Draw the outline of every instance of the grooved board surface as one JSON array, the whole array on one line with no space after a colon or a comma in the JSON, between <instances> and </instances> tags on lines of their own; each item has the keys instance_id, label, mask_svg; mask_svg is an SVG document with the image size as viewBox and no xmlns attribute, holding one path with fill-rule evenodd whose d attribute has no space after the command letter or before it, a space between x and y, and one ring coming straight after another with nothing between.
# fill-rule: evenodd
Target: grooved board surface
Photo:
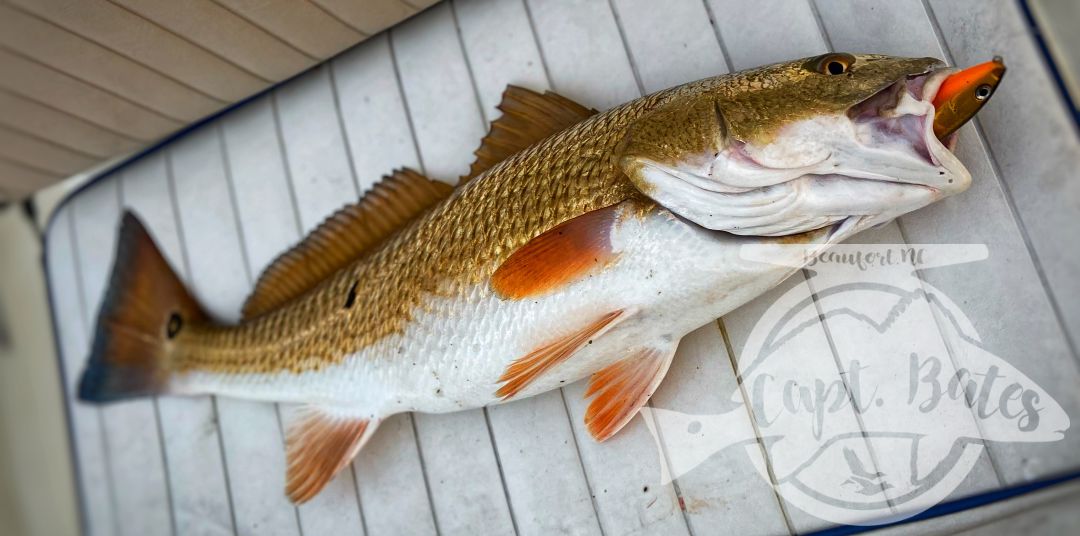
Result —
<instances>
[{"instance_id":1,"label":"grooved board surface","mask_svg":"<svg viewBox=\"0 0 1080 536\"><path fill-rule=\"evenodd\" d=\"M650 407L607 443L596 444L584 430L584 383L504 405L444 415L398 415L384 422L356 461L311 502L297 508L283 497L284 454L282 438L291 408L222 398L146 399L98 408L74 402L73 391L84 361L112 258L117 223L124 209L138 212L179 274L214 315L235 320L254 279L277 254L396 167L411 166L449 183L466 170L507 83L552 90L598 110L686 81L775 61L838 50L938 57L966 66L1001 52L1012 70L994 100L972 125L962 128L957 152L974 176L971 190L855 238L866 244L984 244L987 260L918 272L922 286L939 290L960 305L985 346L1047 392L1073 420L1080 418L1078 249L1070 246L1080 228L1080 144L1019 9L1011 2L804 0L457 0L439 4L93 184L61 207L47 233L47 268L70 411L85 526L90 534L697 534L795 534L833 527L784 495L768 479L789 473L803 451L772 446L773 435L792 431L754 410L752 386L740 382L739 359L768 307L783 295L812 299L820 281L800 271L776 289L687 336ZM991 442L968 449L971 469L944 501L1080 470L1080 434L1071 429L1054 442ZM831 378L843 383L868 340L817 314L806 319L795 381ZM301 55L323 58L351 32L366 32L354 4L320 0L295 9L298 16L326 21L326 33L308 31L282 37L292 52L260 67L238 51L235 61L269 74ZM749 441L718 451L672 483L660 482L661 467L674 467L680 437L650 434L665 410L714 418L712 432ZM905 446L864 440L848 447L869 473L902 474L910 458ZM243 19L272 33L284 16L271 2L205 0L232 15L213 24L225 29ZM0 168L35 170L7 160L28 151L48 155L57 170L126 142L103 137L70 155L36 142L11 155L0 153ZM979 364L950 333L931 321L924 330L947 376ZM856 435L904 423L911 415L856 412L848 405L829 415L832 425ZM182 34L204 30L180 25L173 10L134 0L116 2ZM936 423L961 435L978 433L979 419L963 405ZM956 531L980 525L984 514L973 510L930 525ZM90 132L99 117L40 119L39 131L69 120ZM902 513L905 502L881 485L892 512ZM851 468L830 458L823 469L843 477ZM867 380L890 386L908 379L870 375ZM20 95L0 89L0 108ZM92 34L94 20L71 21ZM23 62L22 57L5 52L0 61ZM0 135L12 136L0 113ZM401 8L381 0L390 15Z\"/></svg>"}]
</instances>

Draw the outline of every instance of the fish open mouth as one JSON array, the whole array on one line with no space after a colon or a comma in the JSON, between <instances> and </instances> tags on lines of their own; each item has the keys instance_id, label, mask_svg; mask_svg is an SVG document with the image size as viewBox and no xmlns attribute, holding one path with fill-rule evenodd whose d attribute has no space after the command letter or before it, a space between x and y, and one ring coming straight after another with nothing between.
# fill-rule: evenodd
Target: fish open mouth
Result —
<instances>
[{"instance_id":1,"label":"fish open mouth","mask_svg":"<svg viewBox=\"0 0 1080 536\"><path fill-rule=\"evenodd\" d=\"M847 114L858 131L858 136L867 146L878 142L882 145L904 146L910 154L920 157L925 163L935 166L950 164L957 137L955 132L940 140L934 133L933 126L935 111L933 101L943 82L956 69L939 69L923 74L911 76L896 82L849 109Z\"/></svg>"},{"instance_id":2,"label":"fish open mouth","mask_svg":"<svg viewBox=\"0 0 1080 536\"><path fill-rule=\"evenodd\" d=\"M944 80L957 69L947 68L911 76L896 82L849 109L847 115L857 130L857 137L867 145L891 145L917 157L930 166L941 168L937 172L939 176L956 175L968 178L968 172L953 154L959 134L955 131L942 138L935 135L933 125L936 111L932 104ZM851 215L829 225L828 242L840 241L863 229L880 221L872 222L872 215ZM941 195L941 190L958 181L954 178L945 178L945 186L936 186L922 182L906 181L902 173L898 173L879 178L870 173L859 177L865 180L897 181L930 190L936 197Z\"/></svg>"},{"instance_id":3,"label":"fish open mouth","mask_svg":"<svg viewBox=\"0 0 1080 536\"><path fill-rule=\"evenodd\" d=\"M738 235L786 236L829 227L829 241L840 241L865 228L885 222L966 188L971 176L952 152L956 139L955 133L938 140L934 132L934 96L953 69L937 69L920 74L908 76L883 88L841 114L815 117L784 126L772 141L761 147L734 141L705 166L674 167L641 160L644 178L650 185L649 195L668 209L701 226Z\"/></svg>"}]
</instances>

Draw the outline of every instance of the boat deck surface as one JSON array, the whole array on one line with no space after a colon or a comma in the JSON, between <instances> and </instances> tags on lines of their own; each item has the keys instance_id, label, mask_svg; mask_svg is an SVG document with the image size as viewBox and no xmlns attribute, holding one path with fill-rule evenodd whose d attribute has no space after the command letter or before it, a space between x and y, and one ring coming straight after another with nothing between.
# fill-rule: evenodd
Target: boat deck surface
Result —
<instances>
[{"instance_id":1,"label":"boat deck surface","mask_svg":"<svg viewBox=\"0 0 1080 536\"><path fill-rule=\"evenodd\" d=\"M280 535L365 534L795 534L833 526L789 503L759 470L786 463L758 444L721 450L672 484L660 484L662 457L642 416L605 444L596 444L584 430L584 384L499 406L443 415L397 415L384 423L356 461L311 502L295 508L283 495L283 423L290 418L286 407L222 398L147 398L100 407L81 404L71 395L86 358L91 330L111 267L117 223L124 209L138 213L196 296L220 318L235 320L254 279L275 256L395 167L409 166L449 182L465 171L507 84L551 90L599 110L684 81L833 50L938 57L968 66L1002 53L1011 71L991 104L961 132L958 153L975 176L970 191L855 238L868 243L986 244L988 259L919 273L919 277L960 304L986 346L1044 389L1074 420L1080 416L1080 377L1076 344L1080 339L1080 228L1080 140L1019 5L975 0L897 0L890 2L771 0L463 0L441 4L110 173L63 204L47 232L47 271L63 365L85 528L92 534L237 534ZM782 292L811 288L801 273L786 284L687 337L651 406L695 414L719 413L747 393L734 366L757 319ZM987 442L951 500L1080 470L1080 433L1071 430L1055 442ZM803 366L825 377L840 377L844 358L836 346ZM741 409L725 421L732 435L754 434L763 416ZM867 413L857 420L864 434L880 420L909 417ZM889 455L871 453L879 472L888 472ZM957 427L971 426L973 416L955 415ZM979 523L970 512L953 529Z\"/></svg>"}]
</instances>

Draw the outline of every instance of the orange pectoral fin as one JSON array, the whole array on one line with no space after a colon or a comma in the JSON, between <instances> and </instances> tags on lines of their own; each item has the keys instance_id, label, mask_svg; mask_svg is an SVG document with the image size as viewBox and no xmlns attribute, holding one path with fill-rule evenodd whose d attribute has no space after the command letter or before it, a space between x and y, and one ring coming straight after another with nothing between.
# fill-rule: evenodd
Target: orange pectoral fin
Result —
<instances>
[{"instance_id":1,"label":"orange pectoral fin","mask_svg":"<svg viewBox=\"0 0 1080 536\"><path fill-rule=\"evenodd\" d=\"M379 424L378 420L335 415L316 408L305 408L304 414L289 427L286 437L286 494L292 502L299 504L308 501L327 485L335 475L348 465Z\"/></svg>"},{"instance_id":2,"label":"orange pectoral fin","mask_svg":"<svg viewBox=\"0 0 1080 536\"><path fill-rule=\"evenodd\" d=\"M514 396L539 376L570 357L579 349L593 339L601 335L630 314L626 311L621 309L605 314L582 329L543 346L512 362L498 381L506 383L495 392L498 397L506 399Z\"/></svg>"},{"instance_id":3,"label":"orange pectoral fin","mask_svg":"<svg viewBox=\"0 0 1080 536\"><path fill-rule=\"evenodd\" d=\"M619 205L614 205L586 213L564 222L535 237L516 251L500 265L491 278L491 286L499 296L508 299L520 299L541 294L576 280L605 265L615 257L610 244L610 234L616 220Z\"/></svg>"},{"instance_id":4,"label":"orange pectoral fin","mask_svg":"<svg viewBox=\"0 0 1080 536\"><path fill-rule=\"evenodd\" d=\"M628 423L648 400L659 385L669 367L675 352L676 344L668 348L643 348L593 374L584 397L596 395L587 408L585 419L586 428L597 441L604 441L612 436Z\"/></svg>"}]
</instances>

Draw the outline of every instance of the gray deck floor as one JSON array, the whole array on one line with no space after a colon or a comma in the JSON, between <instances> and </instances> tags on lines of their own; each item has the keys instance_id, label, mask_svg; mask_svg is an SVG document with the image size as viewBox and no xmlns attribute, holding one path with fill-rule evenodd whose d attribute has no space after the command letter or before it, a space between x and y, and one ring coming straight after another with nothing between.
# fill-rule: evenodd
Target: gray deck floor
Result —
<instances>
[{"instance_id":1,"label":"gray deck floor","mask_svg":"<svg viewBox=\"0 0 1080 536\"><path fill-rule=\"evenodd\" d=\"M62 206L47 233L48 274L69 394L86 357L89 331L110 269L117 223L124 208L136 211L148 225L169 259L213 313L234 320L258 273L283 250L394 167L411 166L448 181L464 172L507 83L554 91L600 110L674 84L764 63L836 50L939 57L966 66L1003 53L1011 71L994 100L962 133L958 152L975 177L970 191L856 239L867 242L987 244L990 258L958 268L921 272L921 277L962 305L987 346L1041 386L1074 418L1080 417L1080 378L1075 343L1080 337L1080 253L1076 237L1080 227L1080 143L1016 4L1008 1L702 0L467 0L443 3L95 183ZM782 499L753 465L776 465L768 450L727 449L668 486L658 483L661 460L641 417L604 445L593 442L583 428L584 385L496 407L445 415L399 415L385 422L354 464L313 501L296 509L283 497L283 407L219 398L139 400L99 408L72 402L70 408L86 527L93 534L453 534L800 533L830 526ZM728 348L738 354L758 316L782 292L808 284L799 274L786 285L687 337L652 406L705 414L739 391ZM954 498L1080 469L1080 433L1052 443L988 443ZM835 377L839 360L830 357L804 366ZM751 429L756 417L744 413L731 425ZM887 453L878 453L879 470L891 463ZM972 426L970 415L960 415L955 426Z\"/></svg>"}]
</instances>

